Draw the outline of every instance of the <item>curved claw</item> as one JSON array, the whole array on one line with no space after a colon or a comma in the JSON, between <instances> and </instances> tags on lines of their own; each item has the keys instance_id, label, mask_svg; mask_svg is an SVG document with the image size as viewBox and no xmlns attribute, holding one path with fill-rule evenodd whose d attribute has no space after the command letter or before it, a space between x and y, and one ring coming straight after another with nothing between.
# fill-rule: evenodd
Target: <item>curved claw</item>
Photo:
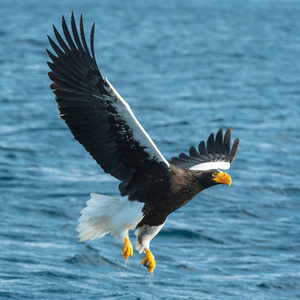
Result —
<instances>
[{"instance_id":1,"label":"curved claw","mask_svg":"<svg viewBox=\"0 0 300 300\"><path fill-rule=\"evenodd\" d=\"M133 255L133 247L129 239L130 238L125 238L125 243L123 249L123 253L122 253L124 257L124 259L127 259L128 257Z\"/></svg>"},{"instance_id":2,"label":"curved claw","mask_svg":"<svg viewBox=\"0 0 300 300\"><path fill-rule=\"evenodd\" d=\"M150 250L146 249L145 248L146 256L141 262L143 265L147 267L149 272L152 273L154 270L156 266L156 263L154 255L152 254Z\"/></svg>"}]
</instances>

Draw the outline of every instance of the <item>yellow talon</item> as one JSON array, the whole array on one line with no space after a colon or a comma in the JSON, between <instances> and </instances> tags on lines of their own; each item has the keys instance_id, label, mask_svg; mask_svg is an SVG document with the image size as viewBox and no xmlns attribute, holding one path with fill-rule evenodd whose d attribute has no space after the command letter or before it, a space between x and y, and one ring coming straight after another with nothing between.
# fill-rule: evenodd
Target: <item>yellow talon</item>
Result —
<instances>
[{"instance_id":1,"label":"yellow talon","mask_svg":"<svg viewBox=\"0 0 300 300\"><path fill-rule=\"evenodd\" d=\"M143 265L147 267L149 272L152 273L154 270L156 266L155 258L153 254L152 254L150 250L146 249L145 250L146 254L146 258L144 258L141 262Z\"/></svg>"},{"instance_id":2,"label":"yellow talon","mask_svg":"<svg viewBox=\"0 0 300 300\"><path fill-rule=\"evenodd\" d=\"M127 259L128 257L133 255L133 247L129 239L130 238L125 238L125 243L123 249L123 253L124 259Z\"/></svg>"}]
</instances>

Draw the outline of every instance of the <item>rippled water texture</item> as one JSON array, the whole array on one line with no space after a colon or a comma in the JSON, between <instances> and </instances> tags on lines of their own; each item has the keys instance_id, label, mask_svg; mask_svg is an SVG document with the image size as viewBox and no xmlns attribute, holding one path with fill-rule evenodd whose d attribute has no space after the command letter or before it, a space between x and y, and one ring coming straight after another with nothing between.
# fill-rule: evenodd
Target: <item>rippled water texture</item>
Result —
<instances>
[{"instance_id":1,"label":"rippled water texture","mask_svg":"<svg viewBox=\"0 0 300 300\"><path fill-rule=\"evenodd\" d=\"M2 1L0 12L0 228L0 298L21 299L174 299L291 299L300 297L300 191L299 185L300 143L299 127L300 100L300 1L95 1ZM59 116L54 97L49 88L46 47L49 47L46 35L52 36L52 22L60 28L61 13L69 20L72 9L78 21L80 13L84 14L86 30L96 21L95 48L98 62L104 75L108 77L122 96L128 101L136 115L167 159L184 151L220 128L233 127L233 137L240 137L240 148L236 161L229 172L233 180L232 187L219 186L203 192L185 207L172 214L160 234L153 240L151 248L157 259L157 267L153 275L149 275L140 262L144 256L136 253L125 263L122 257L122 245L109 236L93 242L78 243L75 230L78 218L91 191L118 197L117 181L105 174L74 138Z\"/></svg>"}]
</instances>

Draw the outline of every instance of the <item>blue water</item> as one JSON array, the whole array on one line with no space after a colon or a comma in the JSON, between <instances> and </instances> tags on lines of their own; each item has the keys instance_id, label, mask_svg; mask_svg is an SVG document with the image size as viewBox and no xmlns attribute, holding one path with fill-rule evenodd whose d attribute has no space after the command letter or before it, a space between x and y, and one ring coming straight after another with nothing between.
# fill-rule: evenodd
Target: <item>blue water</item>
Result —
<instances>
[{"instance_id":1,"label":"blue water","mask_svg":"<svg viewBox=\"0 0 300 300\"><path fill-rule=\"evenodd\" d=\"M0 299L274 299L300 299L300 189L299 185L300 157L300 1L115 1L20 1L2 1L0 12L0 244ZM109 236L93 242L78 243L76 229L78 217L92 191L118 197L117 181L102 171L80 144L75 141L59 115L54 97L49 88L46 47L49 47L46 34L53 36L52 23L60 27L62 13L69 21L72 9L78 21L80 13L84 14L86 30L96 21L95 49L102 72L129 103L137 117L168 160L221 128L233 127L233 137L240 137L240 149L236 160L229 172L233 181L232 187L219 186L203 192L187 205L171 215L160 234L152 241L151 248L157 260L157 268L151 276L140 262L144 256L136 253L126 263L121 255L122 245Z\"/></svg>"}]
</instances>

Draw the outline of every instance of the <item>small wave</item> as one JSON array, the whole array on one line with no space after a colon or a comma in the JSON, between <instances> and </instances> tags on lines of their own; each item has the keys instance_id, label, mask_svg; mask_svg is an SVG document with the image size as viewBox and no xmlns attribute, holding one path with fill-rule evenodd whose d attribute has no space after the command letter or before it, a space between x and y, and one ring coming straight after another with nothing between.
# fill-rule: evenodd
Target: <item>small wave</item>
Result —
<instances>
[{"instance_id":1,"label":"small wave","mask_svg":"<svg viewBox=\"0 0 300 300\"><path fill-rule=\"evenodd\" d=\"M47 209L36 209L35 212L36 212L40 215L43 215L53 217L67 219L69 218L68 214L62 211Z\"/></svg>"},{"instance_id":2,"label":"small wave","mask_svg":"<svg viewBox=\"0 0 300 300\"><path fill-rule=\"evenodd\" d=\"M251 188L251 190L254 192L263 193L268 192L272 192L276 194L290 196L300 196L300 189L295 187L284 187L266 186L256 186Z\"/></svg>"},{"instance_id":3,"label":"small wave","mask_svg":"<svg viewBox=\"0 0 300 300\"><path fill-rule=\"evenodd\" d=\"M299 290L300 286L299 281L295 282L282 282L276 283L264 282L256 286L260 287L258 288L267 289L271 289L284 290L288 290L292 291Z\"/></svg>"},{"instance_id":4,"label":"small wave","mask_svg":"<svg viewBox=\"0 0 300 300\"><path fill-rule=\"evenodd\" d=\"M116 268L118 269L122 268L121 266L113 261L103 257L101 255L97 254L77 254L67 258L65 261L66 263L73 264L78 265L76 264L93 265L91 266L99 265ZM125 266L124 269L126 269Z\"/></svg>"},{"instance_id":5,"label":"small wave","mask_svg":"<svg viewBox=\"0 0 300 300\"><path fill-rule=\"evenodd\" d=\"M198 233L193 231L181 229L165 229L160 232L160 236L171 237L181 237L189 239L200 239L201 237L202 236Z\"/></svg>"},{"instance_id":6,"label":"small wave","mask_svg":"<svg viewBox=\"0 0 300 300\"><path fill-rule=\"evenodd\" d=\"M12 176L0 176L0 181L12 181L16 179L16 177Z\"/></svg>"},{"instance_id":7,"label":"small wave","mask_svg":"<svg viewBox=\"0 0 300 300\"><path fill-rule=\"evenodd\" d=\"M48 271L36 271L38 272L33 272L34 275L39 277L46 278L51 278L49 277L56 278L60 278L75 279L79 279L80 277L79 275L75 274L68 273L66 272Z\"/></svg>"},{"instance_id":8,"label":"small wave","mask_svg":"<svg viewBox=\"0 0 300 300\"><path fill-rule=\"evenodd\" d=\"M182 263L178 265L178 268L182 270L182 271L193 272L199 272L199 269L195 268L194 266L190 266L186 264Z\"/></svg>"},{"instance_id":9,"label":"small wave","mask_svg":"<svg viewBox=\"0 0 300 300\"><path fill-rule=\"evenodd\" d=\"M214 243L221 244L225 244L221 240L210 237L194 231L182 229L165 229L160 232L160 236L167 237L176 237L190 239L194 239L210 241Z\"/></svg>"},{"instance_id":10,"label":"small wave","mask_svg":"<svg viewBox=\"0 0 300 300\"><path fill-rule=\"evenodd\" d=\"M38 265L40 262L36 259L29 258L25 257L17 257L13 256L11 257L1 257L2 262L3 261L6 261L12 263L19 263L30 264L34 264ZM8 276L9 279L15 279L19 277L15 277ZM2 279L5 277L1 276Z\"/></svg>"},{"instance_id":11,"label":"small wave","mask_svg":"<svg viewBox=\"0 0 300 300\"><path fill-rule=\"evenodd\" d=\"M16 292L5 292L1 291L1 297L3 297L3 299L16 299L16 297L21 297L18 299L22 299L23 297L22 293Z\"/></svg>"},{"instance_id":12,"label":"small wave","mask_svg":"<svg viewBox=\"0 0 300 300\"><path fill-rule=\"evenodd\" d=\"M237 214L239 218L243 218L244 216L249 217L256 218L254 219L259 219L259 216L255 214L254 213L249 211L245 209L240 209L242 210L237 211Z\"/></svg>"}]
</instances>

